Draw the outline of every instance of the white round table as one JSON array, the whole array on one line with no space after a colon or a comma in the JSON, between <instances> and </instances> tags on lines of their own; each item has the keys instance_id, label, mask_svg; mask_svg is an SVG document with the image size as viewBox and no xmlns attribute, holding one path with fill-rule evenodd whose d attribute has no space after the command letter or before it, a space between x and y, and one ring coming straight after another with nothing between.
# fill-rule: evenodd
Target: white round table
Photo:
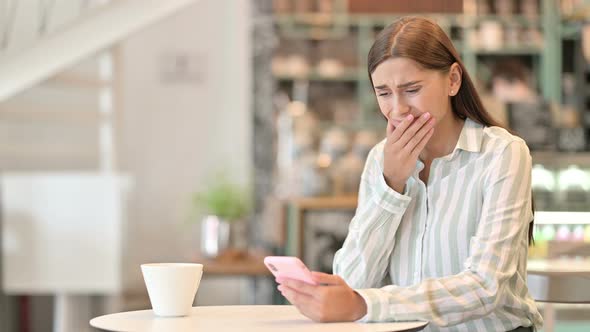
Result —
<instances>
[{"instance_id":1,"label":"white round table","mask_svg":"<svg viewBox=\"0 0 590 332\"><path fill-rule=\"evenodd\" d=\"M546 302L543 315L545 323L543 331L552 332L554 328L555 314L552 303L590 303L590 259L539 259L537 260L529 260L527 264L527 269L528 275L527 282L530 294L537 301L542 302Z\"/></svg>"},{"instance_id":2,"label":"white round table","mask_svg":"<svg viewBox=\"0 0 590 332\"><path fill-rule=\"evenodd\" d=\"M294 306L278 305L246 305L244 306L209 306L193 307L190 315L185 317L169 318L158 317L150 310L124 312L97 317L90 321L90 326L109 331L124 331L129 332L138 331L161 332L206 331L223 332L227 331L256 332L302 331L319 332L349 332L394 331L421 331L429 322L360 323L316 323L299 313Z\"/></svg>"}]
</instances>

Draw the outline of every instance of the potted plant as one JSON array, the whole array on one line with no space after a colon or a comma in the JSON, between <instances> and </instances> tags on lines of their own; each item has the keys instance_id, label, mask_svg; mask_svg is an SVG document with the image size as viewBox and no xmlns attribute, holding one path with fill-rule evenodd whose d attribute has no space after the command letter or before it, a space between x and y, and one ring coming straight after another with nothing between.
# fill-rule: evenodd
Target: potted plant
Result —
<instances>
[{"instance_id":1,"label":"potted plant","mask_svg":"<svg viewBox=\"0 0 590 332\"><path fill-rule=\"evenodd\" d=\"M206 190L192 194L191 216L192 214L192 220L202 215L201 224L201 251L204 256L208 258L212 258L217 256L224 251L230 248L244 249L246 245L246 218L249 214L251 210L251 203L250 196L247 190L243 187L231 182L224 177L216 177L217 181L208 186Z\"/></svg>"}]
</instances>

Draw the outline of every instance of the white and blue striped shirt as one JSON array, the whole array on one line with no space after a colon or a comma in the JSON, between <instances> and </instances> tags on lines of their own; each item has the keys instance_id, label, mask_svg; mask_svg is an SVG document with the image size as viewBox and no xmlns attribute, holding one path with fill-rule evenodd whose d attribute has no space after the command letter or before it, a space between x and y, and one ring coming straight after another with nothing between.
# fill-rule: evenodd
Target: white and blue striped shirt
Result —
<instances>
[{"instance_id":1,"label":"white and blue striped shirt","mask_svg":"<svg viewBox=\"0 0 590 332\"><path fill-rule=\"evenodd\" d=\"M531 156L524 141L499 127L485 127L467 118L454 151L450 154L433 160L427 185L419 179L419 174L425 165L419 160L401 195L387 186L382 174L384 141L375 146L370 153L361 178L358 206L343 247L335 254L334 273L340 276L366 300L368 313L361 321L393 321L424 320L431 321L425 331L508 331L521 326L542 327L543 321L534 301L528 293L526 268L528 247L527 239L529 223L532 219L531 204Z\"/></svg>"}]
</instances>

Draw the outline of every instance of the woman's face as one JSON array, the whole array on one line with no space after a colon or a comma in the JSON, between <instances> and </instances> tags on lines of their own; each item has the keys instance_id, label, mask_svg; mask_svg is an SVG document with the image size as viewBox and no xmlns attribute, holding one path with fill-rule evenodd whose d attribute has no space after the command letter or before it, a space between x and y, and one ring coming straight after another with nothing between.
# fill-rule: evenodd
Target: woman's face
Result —
<instances>
[{"instance_id":1,"label":"woman's face","mask_svg":"<svg viewBox=\"0 0 590 332\"><path fill-rule=\"evenodd\" d=\"M408 58L399 57L389 59L377 66L371 76L380 109L382 113L395 128L410 113L416 119L422 114L428 111L436 120L439 125L443 119L451 113L449 96L457 94L458 86L454 85L449 76L456 67L452 67L448 74L439 71L423 69L417 62Z\"/></svg>"}]
</instances>

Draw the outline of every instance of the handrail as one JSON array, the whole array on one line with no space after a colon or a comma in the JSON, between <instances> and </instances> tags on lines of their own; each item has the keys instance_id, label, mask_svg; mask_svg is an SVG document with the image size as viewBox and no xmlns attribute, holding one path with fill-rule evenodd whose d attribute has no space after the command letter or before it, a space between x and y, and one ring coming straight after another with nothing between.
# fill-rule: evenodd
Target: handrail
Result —
<instances>
[{"instance_id":1,"label":"handrail","mask_svg":"<svg viewBox=\"0 0 590 332\"><path fill-rule=\"evenodd\" d=\"M112 45L127 37L131 34L171 15L188 6L197 2L197 0L127 0L112 2L107 6L82 17L66 29L45 35L31 47L13 54L9 54L0 58L0 102L46 79L86 57Z\"/></svg>"}]
</instances>

